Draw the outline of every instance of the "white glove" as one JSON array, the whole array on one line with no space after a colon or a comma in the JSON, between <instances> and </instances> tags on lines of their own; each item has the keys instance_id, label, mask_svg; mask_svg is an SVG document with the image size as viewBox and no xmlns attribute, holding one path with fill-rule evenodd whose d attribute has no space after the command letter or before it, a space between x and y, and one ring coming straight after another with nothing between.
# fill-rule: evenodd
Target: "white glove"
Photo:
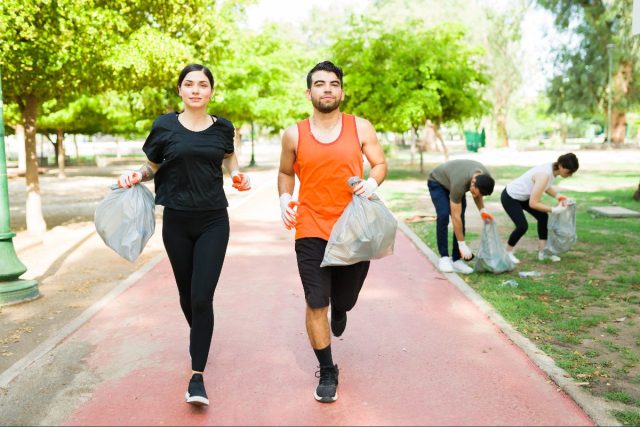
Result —
<instances>
[{"instance_id":1,"label":"white glove","mask_svg":"<svg viewBox=\"0 0 640 427\"><path fill-rule=\"evenodd\" d=\"M378 187L378 183L372 176L365 181L361 181L355 186L353 190L354 194L355 194L364 198L370 198Z\"/></svg>"},{"instance_id":2,"label":"white glove","mask_svg":"<svg viewBox=\"0 0 640 427\"><path fill-rule=\"evenodd\" d=\"M561 213L567 209L567 206L562 204L552 207L551 213L557 214Z\"/></svg>"},{"instance_id":3,"label":"white glove","mask_svg":"<svg viewBox=\"0 0 640 427\"><path fill-rule=\"evenodd\" d=\"M473 256L471 249L466 245L465 241L458 241L459 250L461 255L463 259L467 260L472 258Z\"/></svg>"},{"instance_id":4,"label":"white glove","mask_svg":"<svg viewBox=\"0 0 640 427\"><path fill-rule=\"evenodd\" d=\"M117 185L121 188L130 188L137 184L141 183L142 177L142 173L139 171L132 171L125 174L123 174L118 177Z\"/></svg>"},{"instance_id":5,"label":"white glove","mask_svg":"<svg viewBox=\"0 0 640 427\"><path fill-rule=\"evenodd\" d=\"M288 193L283 193L280 197L281 217L285 227L288 230L295 228L296 222L297 212L297 208L299 205L298 201L292 199L292 196Z\"/></svg>"},{"instance_id":6,"label":"white glove","mask_svg":"<svg viewBox=\"0 0 640 427\"><path fill-rule=\"evenodd\" d=\"M246 191L251 189L251 185L249 177L247 174L241 173L236 169L231 172L232 182L233 182L232 187L236 188L239 191Z\"/></svg>"}]
</instances>

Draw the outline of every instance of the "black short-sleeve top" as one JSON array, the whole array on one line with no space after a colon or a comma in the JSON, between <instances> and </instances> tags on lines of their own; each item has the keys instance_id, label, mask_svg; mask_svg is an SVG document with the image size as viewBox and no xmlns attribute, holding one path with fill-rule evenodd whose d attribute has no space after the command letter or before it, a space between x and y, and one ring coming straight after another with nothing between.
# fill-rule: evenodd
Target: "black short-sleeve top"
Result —
<instances>
[{"instance_id":1,"label":"black short-sleeve top","mask_svg":"<svg viewBox=\"0 0 640 427\"><path fill-rule=\"evenodd\" d=\"M179 122L177 113L168 113L157 118L153 124L152 129L143 146L143 150L150 161L161 165L154 176L156 196L156 204L179 210L214 210L229 207L223 188L222 162L225 154L234 153L234 128L231 122L221 117L214 117L214 122L209 128L198 132L187 129Z\"/></svg>"}]
</instances>

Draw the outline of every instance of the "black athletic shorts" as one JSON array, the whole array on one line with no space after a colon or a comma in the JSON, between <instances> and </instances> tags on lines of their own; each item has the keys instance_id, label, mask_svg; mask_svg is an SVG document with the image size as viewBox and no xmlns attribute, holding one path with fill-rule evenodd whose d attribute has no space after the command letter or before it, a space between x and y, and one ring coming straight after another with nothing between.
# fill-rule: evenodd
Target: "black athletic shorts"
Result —
<instances>
[{"instance_id":1,"label":"black athletic shorts","mask_svg":"<svg viewBox=\"0 0 640 427\"><path fill-rule=\"evenodd\" d=\"M334 309L342 311L350 311L355 304L368 272L370 262L366 261L347 266L340 266L320 267L324 254L327 241L319 238L302 238L295 241L295 247L299 272L304 290L307 304L312 308L319 308L326 307L331 303Z\"/></svg>"}]
</instances>

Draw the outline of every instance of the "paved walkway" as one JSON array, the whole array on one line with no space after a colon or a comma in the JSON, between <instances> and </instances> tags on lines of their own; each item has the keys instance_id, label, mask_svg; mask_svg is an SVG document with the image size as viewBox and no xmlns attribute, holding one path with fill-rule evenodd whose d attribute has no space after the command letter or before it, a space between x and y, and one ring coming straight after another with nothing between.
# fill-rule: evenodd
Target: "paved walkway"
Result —
<instances>
[{"instance_id":1,"label":"paved walkway","mask_svg":"<svg viewBox=\"0 0 640 427\"><path fill-rule=\"evenodd\" d=\"M593 421L565 394L462 293L399 231L394 256L373 262L369 276L342 338L333 340L334 359L340 367L339 401L332 405L316 403L312 395L317 382L313 374L317 363L308 343L304 327L304 297L297 272L292 233L281 228L274 182L266 182L231 208L232 226L231 242L215 300L215 332L205 380L212 406L202 411L182 402L189 375L188 330L178 304L177 293L168 261L164 258L65 340L18 375L0 395L0 424L101 425L594 425Z\"/></svg>"}]
</instances>

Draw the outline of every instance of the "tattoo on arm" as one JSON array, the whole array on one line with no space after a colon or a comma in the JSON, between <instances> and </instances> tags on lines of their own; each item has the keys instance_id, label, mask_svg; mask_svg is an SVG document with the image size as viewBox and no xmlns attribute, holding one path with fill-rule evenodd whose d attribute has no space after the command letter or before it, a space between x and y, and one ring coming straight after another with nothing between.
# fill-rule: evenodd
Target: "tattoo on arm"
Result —
<instances>
[{"instance_id":1,"label":"tattoo on arm","mask_svg":"<svg viewBox=\"0 0 640 427\"><path fill-rule=\"evenodd\" d=\"M150 163L144 163L139 170L140 174L141 173L142 177L141 181L145 182L151 180L154 176L154 172L152 168L149 164Z\"/></svg>"}]
</instances>

